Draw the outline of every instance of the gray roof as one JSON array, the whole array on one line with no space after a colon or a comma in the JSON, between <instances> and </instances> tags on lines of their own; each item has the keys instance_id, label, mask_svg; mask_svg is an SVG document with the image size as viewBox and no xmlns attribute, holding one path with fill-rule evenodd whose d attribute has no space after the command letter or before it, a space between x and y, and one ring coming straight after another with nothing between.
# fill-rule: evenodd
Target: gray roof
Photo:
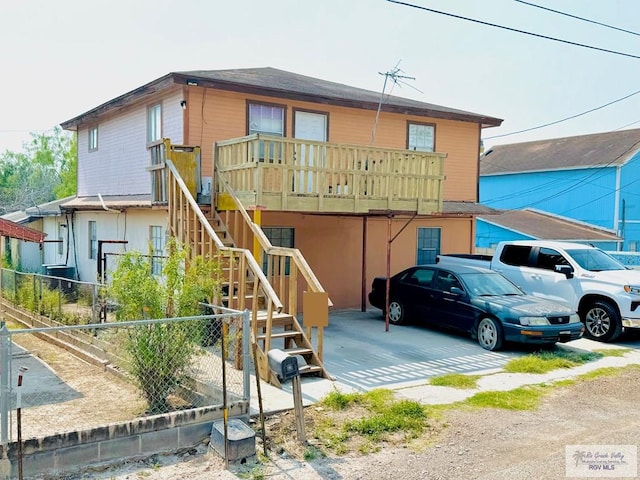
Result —
<instances>
[{"instance_id":1,"label":"gray roof","mask_svg":"<svg viewBox=\"0 0 640 480\"><path fill-rule=\"evenodd\" d=\"M632 129L594 134L495 146L485 152L480 161L480 176L533 171L542 171L597 167L615 166L623 164L633 156L640 148L640 129Z\"/></svg>"},{"instance_id":2,"label":"gray roof","mask_svg":"<svg viewBox=\"0 0 640 480\"><path fill-rule=\"evenodd\" d=\"M458 201L443 201L443 214L448 215L454 215L458 214L463 215L491 215L501 212L499 211L479 203Z\"/></svg>"},{"instance_id":3,"label":"gray roof","mask_svg":"<svg viewBox=\"0 0 640 480\"><path fill-rule=\"evenodd\" d=\"M259 68L220 70L203 70L172 72L143 86L129 92L61 124L64 129L76 129L79 124L92 120L106 111L124 106L145 96L172 85L192 85L268 96L372 110L377 110L380 97L380 93L285 71L269 67ZM387 96L383 105L383 111L478 123L485 127L498 126L502 123L502 119L395 96Z\"/></svg>"},{"instance_id":4,"label":"gray roof","mask_svg":"<svg viewBox=\"0 0 640 480\"><path fill-rule=\"evenodd\" d=\"M480 220L529 236L536 239L589 242L600 242L605 241L612 242L623 241L620 237L608 230L530 209L504 211L500 214L488 216L477 216Z\"/></svg>"},{"instance_id":5,"label":"gray roof","mask_svg":"<svg viewBox=\"0 0 640 480\"><path fill-rule=\"evenodd\" d=\"M76 197L71 196L27 208L25 210L21 210L2 215L2 218L21 224L29 223L37 219L47 216L57 216L61 214L60 206Z\"/></svg>"}]
</instances>

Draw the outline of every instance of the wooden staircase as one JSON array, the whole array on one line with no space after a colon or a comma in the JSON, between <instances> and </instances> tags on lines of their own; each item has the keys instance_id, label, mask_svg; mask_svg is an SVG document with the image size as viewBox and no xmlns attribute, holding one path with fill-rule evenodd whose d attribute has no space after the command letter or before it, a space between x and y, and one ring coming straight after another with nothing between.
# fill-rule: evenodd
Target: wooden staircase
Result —
<instances>
[{"instance_id":1,"label":"wooden staircase","mask_svg":"<svg viewBox=\"0 0 640 480\"><path fill-rule=\"evenodd\" d=\"M300 374L304 376L318 376L331 379L310 339L312 329L302 327L296 319L298 280L306 282L303 286L306 292L324 292L299 250L272 246L262 230L251 219L248 213L240 203L236 201L237 209L232 212L226 211L224 220L210 205L199 206L182 180L171 160L166 158L166 184L170 231L179 241L189 245L192 257L201 255L219 259L222 273L222 296L219 300L223 306L243 311L249 309L251 318L251 342L256 345L254 352L261 378L276 386L281 387L279 376L269 367L268 352L277 348L297 358ZM261 245L257 256L247 248L242 248L238 245ZM265 273L256 257L266 260L268 267ZM327 313L331 303L327 300ZM285 262L289 268L285 274Z\"/></svg>"}]
</instances>

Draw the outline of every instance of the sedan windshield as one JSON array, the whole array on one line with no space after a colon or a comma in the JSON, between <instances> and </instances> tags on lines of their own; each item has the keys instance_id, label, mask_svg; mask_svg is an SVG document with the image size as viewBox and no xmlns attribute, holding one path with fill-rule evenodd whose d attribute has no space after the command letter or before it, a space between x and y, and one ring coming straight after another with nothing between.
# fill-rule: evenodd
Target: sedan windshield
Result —
<instances>
[{"instance_id":1,"label":"sedan windshield","mask_svg":"<svg viewBox=\"0 0 640 480\"><path fill-rule=\"evenodd\" d=\"M567 250L567 253L584 269L590 271L623 270L626 268L611 256L600 250L595 248L593 249L589 249Z\"/></svg>"},{"instance_id":2,"label":"sedan windshield","mask_svg":"<svg viewBox=\"0 0 640 480\"><path fill-rule=\"evenodd\" d=\"M515 285L498 273L466 273L460 275L469 292L474 296L514 295L520 295L524 293Z\"/></svg>"}]
</instances>

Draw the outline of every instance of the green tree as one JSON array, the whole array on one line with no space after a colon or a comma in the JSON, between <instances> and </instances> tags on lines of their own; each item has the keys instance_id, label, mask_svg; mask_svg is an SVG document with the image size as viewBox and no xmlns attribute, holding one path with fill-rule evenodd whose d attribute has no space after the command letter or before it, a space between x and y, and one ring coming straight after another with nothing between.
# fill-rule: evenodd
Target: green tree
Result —
<instances>
[{"instance_id":1,"label":"green tree","mask_svg":"<svg viewBox=\"0 0 640 480\"><path fill-rule=\"evenodd\" d=\"M116 318L123 321L197 315L201 313L200 301L216 298L219 294L219 262L199 257L189 260L189 251L172 240L168 247L169 253L163 272L163 278L153 276L149 257L136 252L128 252L121 259L116 270L113 274L109 294L117 302ZM136 379L148 403L150 413L161 413L171 409L167 398L188 376L188 368L194 356L201 351L199 347L206 332L204 321L195 320L145 325L129 329L124 344L130 359L130 371Z\"/></svg>"},{"instance_id":2,"label":"green tree","mask_svg":"<svg viewBox=\"0 0 640 480\"><path fill-rule=\"evenodd\" d=\"M60 127L56 127L49 133L31 133L31 141L23 143L23 152L5 151L0 157L0 212L5 213L23 209L60 198L75 194L76 190L77 166L77 142L75 134L64 132Z\"/></svg>"}]
</instances>

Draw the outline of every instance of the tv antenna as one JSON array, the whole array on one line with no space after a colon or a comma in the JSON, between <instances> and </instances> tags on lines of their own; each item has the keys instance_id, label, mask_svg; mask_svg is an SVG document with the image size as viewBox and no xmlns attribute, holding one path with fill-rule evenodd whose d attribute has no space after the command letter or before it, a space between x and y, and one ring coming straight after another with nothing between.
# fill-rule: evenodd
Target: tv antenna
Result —
<instances>
[{"instance_id":1,"label":"tv antenna","mask_svg":"<svg viewBox=\"0 0 640 480\"><path fill-rule=\"evenodd\" d=\"M392 84L391 89L387 97L388 98L396 85L400 86L404 85L408 86L421 93L424 93L406 82L405 80L415 80L415 77L403 75L404 72L399 67L401 60L399 60L395 67L386 72L377 72L385 77L381 94L375 118L373 130L372 129L371 145L374 145L378 121L382 106L385 100L385 94L388 82L391 80Z\"/></svg>"}]
</instances>

